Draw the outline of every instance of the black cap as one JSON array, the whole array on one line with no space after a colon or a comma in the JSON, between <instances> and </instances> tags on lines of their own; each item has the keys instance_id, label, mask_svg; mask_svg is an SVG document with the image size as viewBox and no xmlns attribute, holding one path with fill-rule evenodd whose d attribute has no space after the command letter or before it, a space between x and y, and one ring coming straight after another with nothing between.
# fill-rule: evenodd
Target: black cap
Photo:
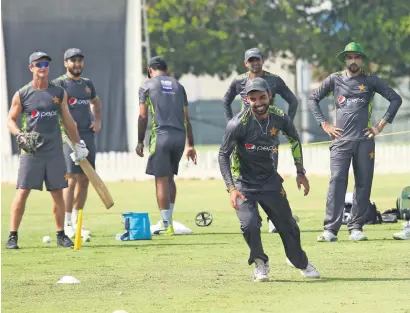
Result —
<instances>
[{"instance_id":1,"label":"black cap","mask_svg":"<svg viewBox=\"0 0 410 313\"><path fill-rule=\"evenodd\" d=\"M161 57L160 56L156 56L152 58L151 58L148 64L148 67L150 67L156 64L161 65L167 68L167 64L165 60ZM148 78L151 78L149 71L148 72Z\"/></svg>"},{"instance_id":2,"label":"black cap","mask_svg":"<svg viewBox=\"0 0 410 313\"><path fill-rule=\"evenodd\" d=\"M29 64L42 58L45 58L49 60L50 61L52 61L51 57L46 53L44 52L37 51L33 53L32 53L29 58Z\"/></svg>"},{"instance_id":3,"label":"black cap","mask_svg":"<svg viewBox=\"0 0 410 313\"><path fill-rule=\"evenodd\" d=\"M269 92L270 90L270 88L267 82L263 78L257 77L248 81L247 85L245 86L245 90L246 94L247 94L252 91L264 91Z\"/></svg>"},{"instance_id":4,"label":"black cap","mask_svg":"<svg viewBox=\"0 0 410 313\"><path fill-rule=\"evenodd\" d=\"M245 61L247 61L251 58L253 57L260 58L260 59L263 58L263 54L261 52L258 48L250 48L252 49L248 49L245 53Z\"/></svg>"},{"instance_id":5,"label":"black cap","mask_svg":"<svg viewBox=\"0 0 410 313\"><path fill-rule=\"evenodd\" d=\"M151 59L148 64L148 67L150 67L155 64L157 64L162 65L167 67L167 63L166 62L163 58L159 56L156 56L152 58Z\"/></svg>"},{"instance_id":6,"label":"black cap","mask_svg":"<svg viewBox=\"0 0 410 313\"><path fill-rule=\"evenodd\" d=\"M84 57L84 55L80 49L76 48L71 48L67 50L66 50L64 54L64 60L66 60L75 56L79 56Z\"/></svg>"}]
</instances>

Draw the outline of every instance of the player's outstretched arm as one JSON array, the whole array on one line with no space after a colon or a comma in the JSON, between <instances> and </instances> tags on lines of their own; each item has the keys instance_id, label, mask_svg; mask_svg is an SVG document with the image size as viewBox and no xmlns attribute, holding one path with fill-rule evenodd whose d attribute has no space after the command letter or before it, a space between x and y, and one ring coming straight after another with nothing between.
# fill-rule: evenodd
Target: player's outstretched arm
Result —
<instances>
[{"instance_id":1,"label":"player's outstretched arm","mask_svg":"<svg viewBox=\"0 0 410 313\"><path fill-rule=\"evenodd\" d=\"M309 182L305 174L306 172L304 168L303 159L302 145L301 144L299 135L290 117L285 114L283 117L284 118L284 122L282 131L285 136L289 142L291 147L292 154L296 168L297 175L296 180L298 189L300 189L302 184L304 187L304 196L308 195L310 188Z\"/></svg>"},{"instance_id":2,"label":"player's outstretched arm","mask_svg":"<svg viewBox=\"0 0 410 313\"><path fill-rule=\"evenodd\" d=\"M223 98L223 105L225 113L225 116L228 122L230 120L233 118L232 103L235 98L237 95L236 86L237 82L235 78L231 83Z\"/></svg>"},{"instance_id":3,"label":"player's outstretched arm","mask_svg":"<svg viewBox=\"0 0 410 313\"><path fill-rule=\"evenodd\" d=\"M8 118L7 126L11 134L15 136L17 136L20 132L21 131L17 123L18 119L22 112L22 107L21 105L19 92L16 92L13 97L12 100L11 106L9 111Z\"/></svg>"},{"instance_id":4,"label":"player's outstretched arm","mask_svg":"<svg viewBox=\"0 0 410 313\"><path fill-rule=\"evenodd\" d=\"M293 121L296 115L298 106L298 102L297 98L294 94L288 87L284 81L279 77L277 82L276 91L288 104L289 106L288 113L288 115Z\"/></svg>"},{"instance_id":5,"label":"player's outstretched arm","mask_svg":"<svg viewBox=\"0 0 410 313\"><path fill-rule=\"evenodd\" d=\"M81 140L78 133L77 126L76 122L73 119L70 112L69 111L67 101L67 95L66 91L64 91L64 95L60 105L60 115L63 126L71 140L75 143L80 143Z\"/></svg>"},{"instance_id":6,"label":"player's outstretched arm","mask_svg":"<svg viewBox=\"0 0 410 313\"><path fill-rule=\"evenodd\" d=\"M239 131L240 124L236 121L230 120L227 125L223 139L223 141L219 151L218 158L221 173L228 191L230 195L230 199L232 207L238 210L239 206L237 200L239 198L245 201L246 199L240 191L236 190L233 179L230 164L230 157L237 144L238 139L239 135Z\"/></svg>"}]
</instances>

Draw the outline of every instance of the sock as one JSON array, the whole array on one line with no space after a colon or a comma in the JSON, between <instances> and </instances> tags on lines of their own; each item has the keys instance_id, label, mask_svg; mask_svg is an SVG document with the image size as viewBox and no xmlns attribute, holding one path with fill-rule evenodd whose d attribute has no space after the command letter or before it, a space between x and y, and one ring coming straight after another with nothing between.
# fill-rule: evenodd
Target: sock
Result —
<instances>
[{"instance_id":1,"label":"sock","mask_svg":"<svg viewBox=\"0 0 410 313\"><path fill-rule=\"evenodd\" d=\"M71 221L73 225L77 225L78 213L79 209L77 209L73 208L72 213Z\"/></svg>"},{"instance_id":2,"label":"sock","mask_svg":"<svg viewBox=\"0 0 410 313\"><path fill-rule=\"evenodd\" d=\"M9 236L13 236L17 237L18 235L17 231L10 231L10 232Z\"/></svg>"},{"instance_id":3,"label":"sock","mask_svg":"<svg viewBox=\"0 0 410 313\"><path fill-rule=\"evenodd\" d=\"M175 204L174 203L170 203L169 209L170 213L170 216L171 220L172 220L174 208Z\"/></svg>"},{"instance_id":4,"label":"sock","mask_svg":"<svg viewBox=\"0 0 410 313\"><path fill-rule=\"evenodd\" d=\"M167 226L172 225L172 218L170 209L166 210L160 210L160 213L164 223L164 227L169 227Z\"/></svg>"},{"instance_id":5,"label":"sock","mask_svg":"<svg viewBox=\"0 0 410 313\"><path fill-rule=\"evenodd\" d=\"M64 236L65 232L64 234L64 230L60 230L62 231L57 231L57 236L59 237Z\"/></svg>"},{"instance_id":6,"label":"sock","mask_svg":"<svg viewBox=\"0 0 410 313\"><path fill-rule=\"evenodd\" d=\"M70 212L66 212L65 215L65 223L66 225L70 225L71 227L72 223L72 213Z\"/></svg>"}]
</instances>

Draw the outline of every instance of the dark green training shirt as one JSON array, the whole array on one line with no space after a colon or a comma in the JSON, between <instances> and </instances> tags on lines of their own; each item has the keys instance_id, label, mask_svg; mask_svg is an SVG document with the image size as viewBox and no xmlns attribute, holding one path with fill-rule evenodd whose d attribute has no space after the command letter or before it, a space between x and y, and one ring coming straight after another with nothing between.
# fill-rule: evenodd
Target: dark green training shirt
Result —
<instances>
[{"instance_id":1,"label":"dark green training shirt","mask_svg":"<svg viewBox=\"0 0 410 313\"><path fill-rule=\"evenodd\" d=\"M326 120L319 106L319 102L333 92L334 98L334 104L336 108L336 127L344 130L339 140L361 140L366 139L364 129L368 127L372 127L372 119L373 99L376 92L391 102L383 118L391 124L402 102L401 97L381 79L376 76L365 73L355 77L348 77L345 71L340 71L332 74L325 79L322 84L313 94L309 99L309 106L319 125Z\"/></svg>"},{"instance_id":2,"label":"dark green training shirt","mask_svg":"<svg viewBox=\"0 0 410 313\"><path fill-rule=\"evenodd\" d=\"M220 148L218 159L221 173L227 187L235 183L240 184L242 189L247 191L270 190L277 190L281 185L281 179L274 167L272 160L273 154L277 154L279 142L278 135L280 130L285 135L291 144L292 153L295 164L303 164L302 149L298 133L291 119L281 110L271 106L270 111L269 118L264 120L257 120L249 108L243 111L238 114L228 122L222 144Z\"/></svg>"},{"instance_id":3,"label":"dark green training shirt","mask_svg":"<svg viewBox=\"0 0 410 313\"><path fill-rule=\"evenodd\" d=\"M281 78L279 76L266 71L265 70L262 78L267 81L272 93L272 98L271 105L275 105L275 95L278 94L288 103L289 107L288 112L288 116L293 120L296 114L298 105L298 101L296 97ZM238 94L242 97L242 109L249 107L249 103L246 102L246 98L245 87L249 79L249 71L236 77L231 83L227 91L224 96L223 100L223 104L227 120L232 119L233 115L232 109L231 105L233 101Z\"/></svg>"}]
</instances>

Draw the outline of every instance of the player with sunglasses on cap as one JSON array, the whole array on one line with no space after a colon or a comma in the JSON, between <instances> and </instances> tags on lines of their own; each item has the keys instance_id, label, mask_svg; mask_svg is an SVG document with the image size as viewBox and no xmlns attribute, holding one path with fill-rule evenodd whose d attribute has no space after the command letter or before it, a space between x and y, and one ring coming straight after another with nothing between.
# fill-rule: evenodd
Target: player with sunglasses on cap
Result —
<instances>
[{"instance_id":1,"label":"player with sunglasses on cap","mask_svg":"<svg viewBox=\"0 0 410 313\"><path fill-rule=\"evenodd\" d=\"M29 56L29 69L33 74L32 81L17 91L14 95L8 117L8 129L16 138L20 151L20 162L18 174L16 195L12 203L10 233L6 245L6 249L18 249L18 231L25 209L27 200L32 189L43 191L43 182L52 197L52 203L57 233L57 246L72 247L73 243L66 235L64 231L64 208L63 189L67 187L67 182L65 178L66 170L63 153L63 146L59 121L60 119L69 136L75 144L75 150L71 156L76 163L87 157L88 151L84 142L80 139L76 125L68 109L67 100L67 95L64 89L48 81L49 67L52 58L44 52L35 52ZM21 115L21 127L16 123Z\"/></svg>"},{"instance_id":2,"label":"player with sunglasses on cap","mask_svg":"<svg viewBox=\"0 0 410 313\"><path fill-rule=\"evenodd\" d=\"M64 52L64 65L66 68L66 73L52 82L64 88L67 93L68 99L69 110L73 118L77 124L78 131L81 138L85 142L89 152L87 159L95 170L96 153L95 134L100 131L102 117L101 106L101 102L96 92L93 82L89 79L82 76L82 72L84 68L84 54L79 48L70 48ZM89 181L87 177L83 172L80 166L75 164L70 157L72 150L68 144L64 142L64 154L67 170L68 188L64 189L65 211L65 230L70 239L75 235L78 215L79 210L84 209L88 191ZM82 228L82 237L91 233Z\"/></svg>"}]
</instances>

